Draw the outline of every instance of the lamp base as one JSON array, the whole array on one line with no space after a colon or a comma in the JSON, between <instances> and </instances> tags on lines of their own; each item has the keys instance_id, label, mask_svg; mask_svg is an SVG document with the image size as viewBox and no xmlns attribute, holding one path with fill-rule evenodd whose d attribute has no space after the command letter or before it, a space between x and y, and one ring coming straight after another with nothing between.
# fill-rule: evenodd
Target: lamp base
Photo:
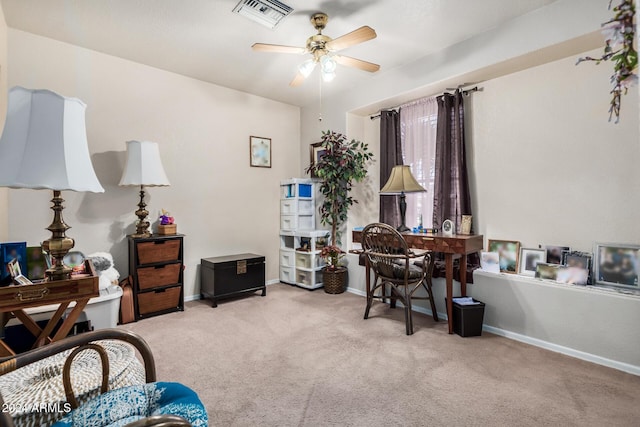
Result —
<instances>
[{"instance_id":1,"label":"lamp base","mask_svg":"<svg viewBox=\"0 0 640 427\"><path fill-rule=\"evenodd\" d=\"M406 198L404 191L403 193L402 191L399 200L399 207L401 218L401 225L397 227L397 231L400 232L405 232L411 230L406 226L405 222L406 208L406 202L405 198Z\"/></svg>"},{"instance_id":2,"label":"lamp base","mask_svg":"<svg viewBox=\"0 0 640 427\"><path fill-rule=\"evenodd\" d=\"M54 211L54 219L47 229L52 232L52 237L42 243L42 247L53 259L54 263L51 268L47 269L45 273L48 281L66 280L70 279L72 269L63 264L63 257L74 247L75 243L73 239L66 236L65 231L71 228L64 221L62 217L63 204L64 200L61 197L61 192L58 190L54 190L54 195L51 201L54 205L50 208Z\"/></svg>"},{"instance_id":3,"label":"lamp base","mask_svg":"<svg viewBox=\"0 0 640 427\"><path fill-rule=\"evenodd\" d=\"M410 231L410 229L404 224L403 224L396 228L397 231L402 233L403 232Z\"/></svg>"},{"instance_id":4,"label":"lamp base","mask_svg":"<svg viewBox=\"0 0 640 427\"><path fill-rule=\"evenodd\" d=\"M153 234L149 231L150 223L147 219L148 213L144 199L145 194L143 185L141 185L140 190L140 201L138 205L138 210L135 211L136 216L138 217L138 221L136 224L136 233L130 235L130 237L139 238L144 238L149 237Z\"/></svg>"}]
</instances>

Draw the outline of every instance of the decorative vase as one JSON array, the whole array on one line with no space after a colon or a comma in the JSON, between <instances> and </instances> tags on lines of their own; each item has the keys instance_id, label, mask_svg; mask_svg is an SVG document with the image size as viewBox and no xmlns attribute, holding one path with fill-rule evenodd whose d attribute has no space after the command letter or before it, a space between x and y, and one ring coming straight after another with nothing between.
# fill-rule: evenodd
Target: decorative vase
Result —
<instances>
[{"instance_id":1,"label":"decorative vase","mask_svg":"<svg viewBox=\"0 0 640 427\"><path fill-rule=\"evenodd\" d=\"M327 268L323 269L323 283L325 292L331 294L339 294L344 292L346 286L348 269L345 267L339 267L335 269L329 269Z\"/></svg>"}]
</instances>

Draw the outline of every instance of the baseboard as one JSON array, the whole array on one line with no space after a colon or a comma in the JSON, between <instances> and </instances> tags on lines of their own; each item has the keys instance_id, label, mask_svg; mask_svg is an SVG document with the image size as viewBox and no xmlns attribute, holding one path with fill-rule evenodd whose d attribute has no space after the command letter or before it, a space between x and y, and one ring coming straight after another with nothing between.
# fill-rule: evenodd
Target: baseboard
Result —
<instances>
[{"instance_id":1,"label":"baseboard","mask_svg":"<svg viewBox=\"0 0 640 427\"><path fill-rule=\"evenodd\" d=\"M532 345L576 358L622 371L639 376L640 376L640 366L637 366L609 359L556 344L528 336L486 325L483 325L483 331L498 335L521 342Z\"/></svg>"},{"instance_id":2,"label":"baseboard","mask_svg":"<svg viewBox=\"0 0 640 427\"><path fill-rule=\"evenodd\" d=\"M483 325L482 330L490 333L548 350L566 355L597 364L640 376L640 366L633 365L609 359L556 344L535 338L498 328L487 325ZM426 308L418 306L414 306L412 310L432 317L432 311ZM348 287L346 291L366 298L366 292L362 290ZM437 313L443 319L448 319L445 313ZM402 306L402 302L398 302L398 306Z\"/></svg>"}]
</instances>

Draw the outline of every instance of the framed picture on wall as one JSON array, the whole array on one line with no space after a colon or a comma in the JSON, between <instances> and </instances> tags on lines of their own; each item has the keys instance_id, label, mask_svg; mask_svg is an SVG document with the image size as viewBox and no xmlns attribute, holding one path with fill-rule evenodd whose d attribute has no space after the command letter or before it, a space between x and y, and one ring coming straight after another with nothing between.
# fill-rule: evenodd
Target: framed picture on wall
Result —
<instances>
[{"instance_id":1,"label":"framed picture on wall","mask_svg":"<svg viewBox=\"0 0 640 427\"><path fill-rule=\"evenodd\" d=\"M254 136L250 136L250 166L254 167L258 167L271 168L271 138L266 138Z\"/></svg>"},{"instance_id":2,"label":"framed picture on wall","mask_svg":"<svg viewBox=\"0 0 640 427\"><path fill-rule=\"evenodd\" d=\"M520 241L498 240L488 239L488 248L490 252L498 252L499 256L499 262L500 272L508 273L512 273L514 274L518 272L520 245Z\"/></svg>"},{"instance_id":3,"label":"framed picture on wall","mask_svg":"<svg viewBox=\"0 0 640 427\"><path fill-rule=\"evenodd\" d=\"M310 167L311 169L325 153L326 151L322 146L322 142L318 142L310 145ZM312 178L317 178L317 176L312 168L311 170L310 174Z\"/></svg>"}]
</instances>

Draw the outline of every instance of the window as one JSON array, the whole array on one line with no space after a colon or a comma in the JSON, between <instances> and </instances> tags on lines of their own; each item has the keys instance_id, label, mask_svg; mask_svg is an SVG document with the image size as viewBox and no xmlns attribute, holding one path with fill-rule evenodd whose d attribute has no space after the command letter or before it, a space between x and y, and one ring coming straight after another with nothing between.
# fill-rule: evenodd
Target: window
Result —
<instances>
[{"instance_id":1,"label":"window","mask_svg":"<svg viewBox=\"0 0 640 427\"><path fill-rule=\"evenodd\" d=\"M431 229L433 221L433 207L437 118L438 108L436 98L432 97L418 100L401 106L400 123L403 164L410 166L412 173L416 179L428 192L406 194L407 211L406 216L406 225L411 228L418 226L421 218L423 227Z\"/></svg>"}]
</instances>

